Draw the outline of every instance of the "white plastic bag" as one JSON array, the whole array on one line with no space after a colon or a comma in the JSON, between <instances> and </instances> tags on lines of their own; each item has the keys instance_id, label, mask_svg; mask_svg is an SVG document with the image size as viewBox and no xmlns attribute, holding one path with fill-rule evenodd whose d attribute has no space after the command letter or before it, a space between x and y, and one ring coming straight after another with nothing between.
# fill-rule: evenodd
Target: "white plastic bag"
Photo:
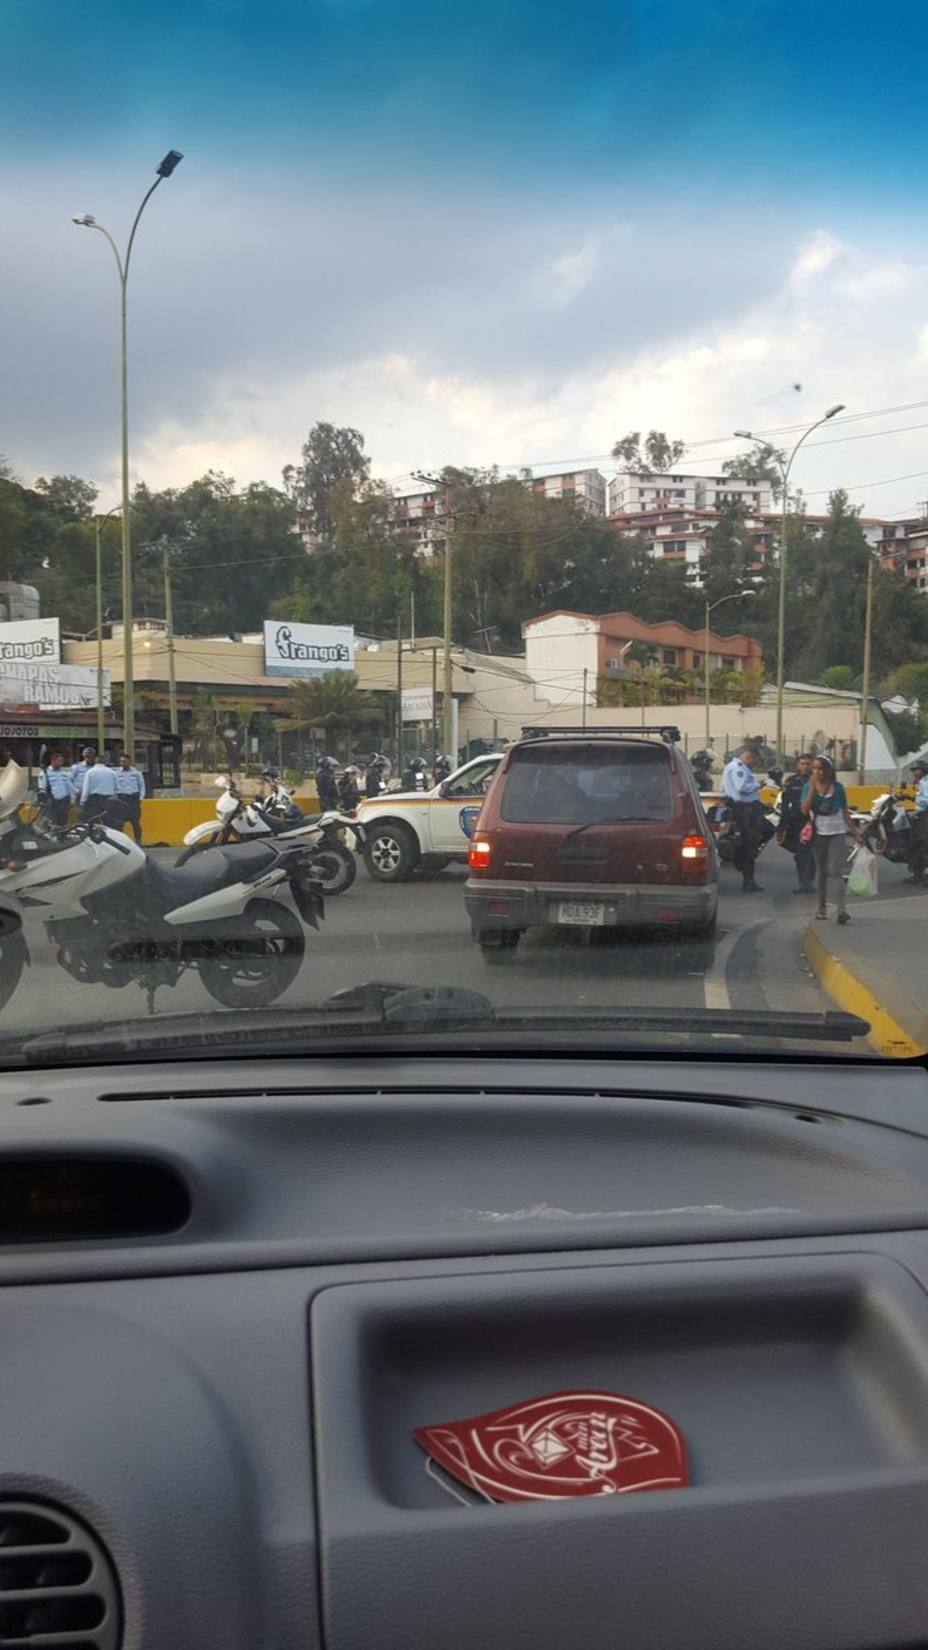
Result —
<instances>
[{"instance_id":1,"label":"white plastic bag","mask_svg":"<svg viewBox=\"0 0 928 1650\"><path fill-rule=\"evenodd\" d=\"M855 855L848 882L848 888L851 893L862 897L875 896L878 891L878 868L876 855L865 847L859 847Z\"/></svg>"}]
</instances>

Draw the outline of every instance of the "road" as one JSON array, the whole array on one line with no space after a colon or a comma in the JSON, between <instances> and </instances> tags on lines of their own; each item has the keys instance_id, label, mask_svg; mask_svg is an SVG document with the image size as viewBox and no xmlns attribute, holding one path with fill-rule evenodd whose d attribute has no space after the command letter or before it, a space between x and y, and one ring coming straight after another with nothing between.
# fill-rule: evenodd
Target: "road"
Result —
<instances>
[{"instance_id":1,"label":"road","mask_svg":"<svg viewBox=\"0 0 928 1650\"><path fill-rule=\"evenodd\" d=\"M630 940L614 934L538 931L524 937L512 967L489 969L471 940L463 902L464 867L452 866L435 878L393 887L372 882L362 867L350 892L328 902L321 934L307 933L306 957L299 977L281 1002L314 1006L336 991L366 981L460 985L486 993L497 1006L556 1006L601 1004L820 1011L830 1006L811 974L802 947L802 936L816 901L793 894L793 860L773 843L768 845L757 867L765 892L743 896L736 873L723 869L719 937L714 964L706 973L696 971L685 947L666 941ZM118 989L80 986L61 970L39 924L26 924L32 963L2 1016L1 1030L80 1025L95 1019L147 1018L146 993L134 984ZM191 970L174 991L158 991L155 1013L207 1012L215 1006ZM900 867L882 866L880 901L909 897Z\"/></svg>"}]
</instances>

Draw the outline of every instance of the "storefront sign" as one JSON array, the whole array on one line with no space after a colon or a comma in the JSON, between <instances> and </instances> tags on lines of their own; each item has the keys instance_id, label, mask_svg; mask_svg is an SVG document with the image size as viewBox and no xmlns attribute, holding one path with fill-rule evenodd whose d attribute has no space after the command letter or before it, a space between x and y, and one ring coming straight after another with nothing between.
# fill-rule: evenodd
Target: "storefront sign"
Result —
<instances>
[{"instance_id":1,"label":"storefront sign","mask_svg":"<svg viewBox=\"0 0 928 1650\"><path fill-rule=\"evenodd\" d=\"M404 722L416 722L431 721L433 713L433 696L430 688L415 687L402 690L402 718Z\"/></svg>"},{"instance_id":2,"label":"storefront sign","mask_svg":"<svg viewBox=\"0 0 928 1650\"><path fill-rule=\"evenodd\" d=\"M31 662L56 663L60 662L60 644L59 619L55 617L0 623L0 670L5 666Z\"/></svg>"},{"instance_id":3,"label":"storefront sign","mask_svg":"<svg viewBox=\"0 0 928 1650\"><path fill-rule=\"evenodd\" d=\"M98 695L97 674L95 668L73 665L26 663L11 664L0 661L0 705L34 706L41 710L68 708L92 709L96 707ZM109 671L103 671L103 704L108 707L111 702Z\"/></svg>"},{"instance_id":4,"label":"storefront sign","mask_svg":"<svg viewBox=\"0 0 928 1650\"><path fill-rule=\"evenodd\" d=\"M314 625L285 621L266 621L264 625L265 674L292 677L316 677L335 670L354 670L354 627Z\"/></svg>"}]
</instances>

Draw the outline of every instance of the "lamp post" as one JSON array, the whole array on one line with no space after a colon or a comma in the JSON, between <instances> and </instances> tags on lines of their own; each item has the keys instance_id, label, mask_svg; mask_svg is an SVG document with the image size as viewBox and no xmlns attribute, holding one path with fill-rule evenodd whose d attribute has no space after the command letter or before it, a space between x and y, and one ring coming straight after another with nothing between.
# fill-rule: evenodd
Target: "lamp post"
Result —
<instances>
[{"instance_id":1,"label":"lamp post","mask_svg":"<svg viewBox=\"0 0 928 1650\"><path fill-rule=\"evenodd\" d=\"M129 488L128 404L127 387L127 288L132 248L142 213L155 190L164 179L170 177L184 156L172 148L157 167L155 180L145 194L133 221L123 258L112 234L90 214L75 214L72 221L80 226L98 230L108 241L115 257L120 289L120 382L122 501L122 580L124 647L124 711L123 744L131 759L134 751L134 695L132 645L132 584Z\"/></svg>"},{"instance_id":2,"label":"lamp post","mask_svg":"<svg viewBox=\"0 0 928 1650\"><path fill-rule=\"evenodd\" d=\"M705 640L704 673L705 723L706 746L710 745L710 693L709 626L711 613L718 607L731 600L745 598L755 595L753 590L743 592L732 592L721 597L711 604L706 599L705 606Z\"/></svg>"},{"instance_id":3,"label":"lamp post","mask_svg":"<svg viewBox=\"0 0 928 1650\"><path fill-rule=\"evenodd\" d=\"M835 404L819 419L806 429L795 444L785 464L777 460L781 472L782 492L779 581L777 659L777 707L776 730L777 759L783 761L783 705L787 548L788 483L793 463L800 448L809 436L823 424L844 410L845 404ZM751 440L757 439L750 430L738 429L733 432L736 437Z\"/></svg>"}]
</instances>

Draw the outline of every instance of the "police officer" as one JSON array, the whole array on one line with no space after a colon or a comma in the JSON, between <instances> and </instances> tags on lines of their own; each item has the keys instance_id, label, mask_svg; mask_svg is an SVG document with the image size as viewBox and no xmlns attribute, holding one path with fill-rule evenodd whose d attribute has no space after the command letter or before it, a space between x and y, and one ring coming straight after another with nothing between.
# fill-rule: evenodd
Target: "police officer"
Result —
<instances>
[{"instance_id":1,"label":"police officer","mask_svg":"<svg viewBox=\"0 0 928 1650\"><path fill-rule=\"evenodd\" d=\"M810 753L801 753L797 759L797 771L787 778L781 789L781 809L778 839L783 847L794 856L798 885L794 892L800 894L814 893L816 884L816 867L814 850L811 843L803 843L800 839L802 829L806 822L800 808L811 782L813 758Z\"/></svg>"},{"instance_id":2,"label":"police officer","mask_svg":"<svg viewBox=\"0 0 928 1650\"><path fill-rule=\"evenodd\" d=\"M443 782L450 774L452 770L452 763L450 757L444 754L436 756L434 767L434 783L437 785Z\"/></svg>"},{"instance_id":3,"label":"police officer","mask_svg":"<svg viewBox=\"0 0 928 1650\"><path fill-rule=\"evenodd\" d=\"M337 765L334 758L330 756L323 756L319 761L316 772L316 782L318 798L321 811L325 812L337 809L338 805L338 790L335 778L335 770Z\"/></svg>"},{"instance_id":4,"label":"police officer","mask_svg":"<svg viewBox=\"0 0 928 1650\"><path fill-rule=\"evenodd\" d=\"M721 787L722 793L731 805L741 844L743 892L759 892L763 889L755 882L754 869L759 847L761 809L760 798L760 784L754 772L759 757L753 745L745 744L728 762L724 770Z\"/></svg>"},{"instance_id":5,"label":"police officer","mask_svg":"<svg viewBox=\"0 0 928 1650\"><path fill-rule=\"evenodd\" d=\"M356 765L351 764L346 768L338 786L338 796L341 809L348 813L354 813L358 806L361 798L359 783L360 771Z\"/></svg>"},{"instance_id":6,"label":"police officer","mask_svg":"<svg viewBox=\"0 0 928 1650\"><path fill-rule=\"evenodd\" d=\"M82 819L86 822L97 820L109 825L113 820L114 814L113 806L116 793L116 782L114 770L108 766L103 753L97 753L93 764L84 774L80 792Z\"/></svg>"},{"instance_id":7,"label":"police officer","mask_svg":"<svg viewBox=\"0 0 928 1650\"><path fill-rule=\"evenodd\" d=\"M426 788L425 764L420 757L411 757L408 766L402 776L401 787L404 791L417 791L424 792Z\"/></svg>"},{"instance_id":8,"label":"police officer","mask_svg":"<svg viewBox=\"0 0 928 1650\"><path fill-rule=\"evenodd\" d=\"M137 844L142 844L141 803L146 794L145 780L141 772L133 765L128 753L124 752L120 755L114 775L116 795L120 800L125 810L127 823L131 826L133 835Z\"/></svg>"},{"instance_id":9,"label":"police officer","mask_svg":"<svg viewBox=\"0 0 928 1650\"><path fill-rule=\"evenodd\" d=\"M915 811L912 823L913 837L910 865L910 881L923 885L928 879L928 762L918 760L911 765L911 772L916 782Z\"/></svg>"},{"instance_id":10,"label":"police officer","mask_svg":"<svg viewBox=\"0 0 928 1650\"><path fill-rule=\"evenodd\" d=\"M367 799L377 798L385 788L383 777L384 760L375 752L371 756L367 764L365 776L365 795Z\"/></svg>"},{"instance_id":11,"label":"police officer","mask_svg":"<svg viewBox=\"0 0 928 1650\"><path fill-rule=\"evenodd\" d=\"M85 774L93 765L96 754L94 747L88 746L83 748L80 760L72 766L70 773L75 799L80 800L81 791Z\"/></svg>"},{"instance_id":12,"label":"police officer","mask_svg":"<svg viewBox=\"0 0 928 1650\"><path fill-rule=\"evenodd\" d=\"M61 751L55 751L49 759L48 766L40 773L37 783L37 795L52 824L60 830L67 826L70 807L74 799L74 789L70 773L63 765L63 757Z\"/></svg>"}]
</instances>

